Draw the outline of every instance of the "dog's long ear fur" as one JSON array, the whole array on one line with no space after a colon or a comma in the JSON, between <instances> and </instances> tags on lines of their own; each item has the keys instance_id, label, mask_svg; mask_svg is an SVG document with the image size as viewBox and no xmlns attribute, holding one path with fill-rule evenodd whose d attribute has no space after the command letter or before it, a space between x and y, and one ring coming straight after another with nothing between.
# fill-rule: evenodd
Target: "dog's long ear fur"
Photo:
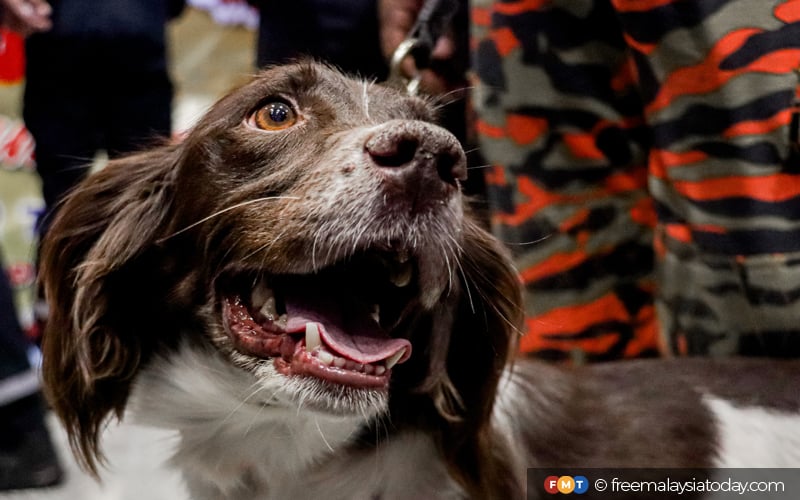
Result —
<instances>
[{"instance_id":1,"label":"dog's long ear fur","mask_svg":"<svg viewBox=\"0 0 800 500\"><path fill-rule=\"evenodd\" d=\"M523 311L519 278L505 250L498 241L467 217L465 222L458 269L459 285L445 295L432 320L430 339L416 339L413 343L427 353L426 377L412 393L416 392L421 398L410 395L408 400L397 398L393 409L400 417L426 427L433 423L434 429L429 429L439 436L440 446L452 473L474 499L514 498L520 495L517 484L508 483L508 468L499 457L503 454L497 450L501 440L492 440L490 421L498 385L504 369L512 360L522 331Z\"/></svg>"},{"instance_id":2,"label":"dog's long ear fur","mask_svg":"<svg viewBox=\"0 0 800 500\"><path fill-rule=\"evenodd\" d=\"M467 219L460 262L462 273L462 287L448 351L447 368L448 377L460 399L463 410L462 417L444 428L443 438L448 463L455 465L454 473L466 486L473 499L514 498L521 492L514 491L517 485L507 484L509 466L500 461L497 447L501 442L492 438L490 423L497 390L504 369L513 360L521 334L524 315L519 278L505 250L499 242L476 224Z\"/></svg>"},{"instance_id":3,"label":"dog's long ear fur","mask_svg":"<svg viewBox=\"0 0 800 500\"><path fill-rule=\"evenodd\" d=\"M98 459L102 460L98 439L104 423L113 414L120 418L127 399L132 379L148 348L148 339L133 334L131 323L137 320L112 306L112 301L120 302L119 293L115 296L112 290L114 278L155 243L162 231L171 201L177 146L163 146L152 151L113 161L104 169L85 180L63 201L42 243L39 279L44 288L50 311L43 339L43 373L45 390L51 405L66 427L72 447L86 469L96 475ZM127 311L135 310L137 304L129 304ZM132 293L123 299L136 301Z\"/></svg>"}]
</instances>

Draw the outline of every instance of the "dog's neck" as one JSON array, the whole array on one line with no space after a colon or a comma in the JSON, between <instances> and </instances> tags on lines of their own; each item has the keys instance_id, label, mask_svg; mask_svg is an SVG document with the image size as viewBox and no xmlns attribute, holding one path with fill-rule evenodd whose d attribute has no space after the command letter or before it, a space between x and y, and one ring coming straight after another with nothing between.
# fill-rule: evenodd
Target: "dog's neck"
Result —
<instances>
[{"instance_id":1,"label":"dog's neck","mask_svg":"<svg viewBox=\"0 0 800 500\"><path fill-rule=\"evenodd\" d=\"M255 403L264 398L248 375L209 351L184 346L168 359L155 359L139 378L131 400L131 412L137 422L179 431L181 440L173 460L182 470L193 469L199 477L215 478L215 482L224 483L229 477L231 488L238 486L243 476L259 476L267 472L272 479L297 475L300 471L334 453L356 438L358 433L368 422L362 416L338 417L311 411L287 408L278 402L274 405Z\"/></svg>"},{"instance_id":2,"label":"dog's neck","mask_svg":"<svg viewBox=\"0 0 800 500\"><path fill-rule=\"evenodd\" d=\"M257 397L253 382L245 372L237 369L212 352L185 345L165 359L156 358L138 377L129 411L137 423L179 431L180 438L171 463L184 474L192 500L218 499L329 498L333 499L378 498L386 500L409 497L410 492L419 498L436 499L463 498L461 490L449 476L432 439L423 433L409 432L389 437L391 422L364 416L338 417L303 409L251 404ZM357 443L363 432L375 432L380 448L359 449Z\"/></svg>"}]
</instances>

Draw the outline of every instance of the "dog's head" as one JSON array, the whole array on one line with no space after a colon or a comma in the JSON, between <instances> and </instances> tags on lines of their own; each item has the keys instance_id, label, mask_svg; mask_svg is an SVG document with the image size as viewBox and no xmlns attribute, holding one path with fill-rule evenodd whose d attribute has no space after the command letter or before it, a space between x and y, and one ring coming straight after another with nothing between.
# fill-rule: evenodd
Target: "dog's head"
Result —
<instances>
[{"instance_id":1,"label":"dog's head","mask_svg":"<svg viewBox=\"0 0 800 500\"><path fill-rule=\"evenodd\" d=\"M436 125L431 104L384 87L350 79L326 67L306 62L270 69L218 102L181 142L118 160L87 179L66 199L43 242L41 276L52 311L44 339L44 375L51 402L66 426L77 454L92 470L98 454L98 433L109 414L121 414L138 371L157 355L166 355L186 341L217 354L258 381L280 380L281 400L314 411L343 414L392 412L392 424L421 426L440 431L441 441L462 475L470 476L483 441L481 432L489 416L498 379L512 349L521 313L517 279L498 243L466 215L458 183L466 176L465 156L454 136Z\"/></svg>"}]
</instances>

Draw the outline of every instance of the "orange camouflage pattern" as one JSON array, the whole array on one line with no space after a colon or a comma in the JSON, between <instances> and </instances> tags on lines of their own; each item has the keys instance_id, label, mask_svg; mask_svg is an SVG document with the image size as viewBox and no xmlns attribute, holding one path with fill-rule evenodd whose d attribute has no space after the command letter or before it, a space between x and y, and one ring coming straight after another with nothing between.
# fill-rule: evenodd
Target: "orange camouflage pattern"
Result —
<instances>
[{"instance_id":1,"label":"orange camouflage pattern","mask_svg":"<svg viewBox=\"0 0 800 500\"><path fill-rule=\"evenodd\" d=\"M527 321L521 349L545 358L596 360L669 354L762 354L786 356L800 355L800 149L797 142L797 70L800 66L800 0L477 0L472 2L476 129L487 162L486 178L493 230L511 249L527 292Z\"/></svg>"}]
</instances>

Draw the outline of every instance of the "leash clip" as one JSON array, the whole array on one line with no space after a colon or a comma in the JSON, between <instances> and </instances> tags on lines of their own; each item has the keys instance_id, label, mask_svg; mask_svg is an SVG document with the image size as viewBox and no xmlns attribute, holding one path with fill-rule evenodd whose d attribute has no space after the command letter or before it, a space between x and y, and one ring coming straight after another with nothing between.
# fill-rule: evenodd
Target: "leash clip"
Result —
<instances>
[{"instance_id":1,"label":"leash clip","mask_svg":"<svg viewBox=\"0 0 800 500\"><path fill-rule=\"evenodd\" d=\"M458 8L457 0L425 0L414 25L407 36L395 50L390 61L390 72L389 79L403 84L410 95L418 95L421 79L421 70L431 67L431 56L436 42L448 29ZM415 67L415 73L409 77L403 74L401 66L404 59L409 56L413 59Z\"/></svg>"},{"instance_id":2,"label":"leash clip","mask_svg":"<svg viewBox=\"0 0 800 500\"><path fill-rule=\"evenodd\" d=\"M402 71L401 67L403 60L410 55L413 57L414 50L419 47L419 39L408 37L395 49L390 62L390 66L389 81L399 82L405 88L409 95L414 96L418 95L421 78L421 73L418 67L415 66L415 73L409 77L405 76Z\"/></svg>"}]
</instances>

